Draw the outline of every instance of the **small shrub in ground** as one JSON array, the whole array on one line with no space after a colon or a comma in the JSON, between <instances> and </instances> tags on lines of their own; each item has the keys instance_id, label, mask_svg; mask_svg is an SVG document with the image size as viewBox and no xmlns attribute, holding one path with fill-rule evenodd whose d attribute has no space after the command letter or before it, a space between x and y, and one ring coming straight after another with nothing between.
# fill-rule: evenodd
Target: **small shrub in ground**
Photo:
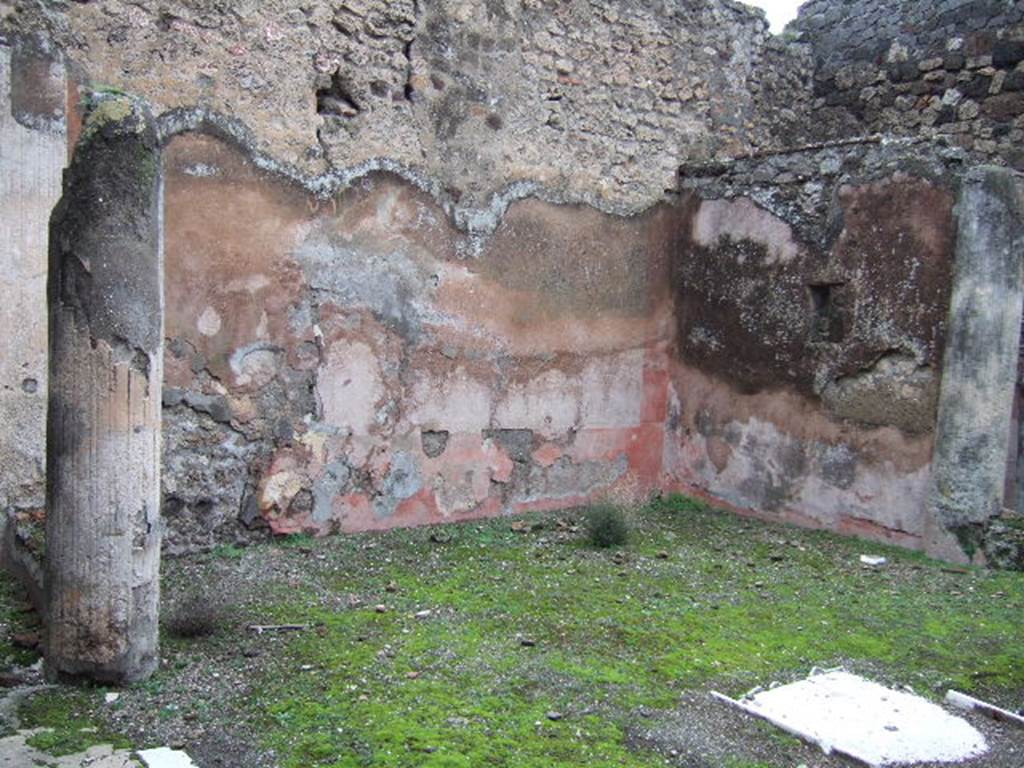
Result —
<instances>
[{"instance_id":1,"label":"small shrub in ground","mask_svg":"<svg viewBox=\"0 0 1024 768\"><path fill-rule=\"evenodd\" d=\"M649 506L653 511L670 513L701 512L708 511L711 507L701 499L687 496L680 493L674 492L664 496L656 497L650 501Z\"/></svg>"},{"instance_id":2,"label":"small shrub in ground","mask_svg":"<svg viewBox=\"0 0 1024 768\"><path fill-rule=\"evenodd\" d=\"M588 508L585 514L585 528L588 539L592 545L601 548L621 546L627 543L629 536L629 527L625 511L619 506L609 503L600 503Z\"/></svg>"},{"instance_id":3,"label":"small shrub in ground","mask_svg":"<svg viewBox=\"0 0 1024 768\"><path fill-rule=\"evenodd\" d=\"M164 620L164 626L167 633L173 637L187 639L206 637L213 635L225 624L227 616L226 605L217 597L208 593L192 593L173 606Z\"/></svg>"}]
</instances>

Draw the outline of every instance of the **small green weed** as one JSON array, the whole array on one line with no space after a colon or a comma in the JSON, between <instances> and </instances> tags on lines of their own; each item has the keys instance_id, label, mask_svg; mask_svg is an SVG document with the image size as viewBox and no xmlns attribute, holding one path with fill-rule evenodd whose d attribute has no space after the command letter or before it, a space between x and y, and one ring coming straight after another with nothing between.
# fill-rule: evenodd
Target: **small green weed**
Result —
<instances>
[{"instance_id":1,"label":"small green weed","mask_svg":"<svg viewBox=\"0 0 1024 768\"><path fill-rule=\"evenodd\" d=\"M585 513L585 526L588 539L592 545L601 548L608 548L626 545L629 538L629 526L625 512L622 507L609 503L598 503L588 508Z\"/></svg>"},{"instance_id":2,"label":"small green weed","mask_svg":"<svg viewBox=\"0 0 1024 768\"><path fill-rule=\"evenodd\" d=\"M297 548L313 546L316 539L313 535L306 533L296 533L280 536L275 539L275 543L279 546L289 548L287 547Z\"/></svg>"},{"instance_id":3,"label":"small green weed","mask_svg":"<svg viewBox=\"0 0 1024 768\"><path fill-rule=\"evenodd\" d=\"M213 558L229 560L239 560L243 558L246 550L242 547L232 544L225 544L214 548L210 553Z\"/></svg>"}]
</instances>

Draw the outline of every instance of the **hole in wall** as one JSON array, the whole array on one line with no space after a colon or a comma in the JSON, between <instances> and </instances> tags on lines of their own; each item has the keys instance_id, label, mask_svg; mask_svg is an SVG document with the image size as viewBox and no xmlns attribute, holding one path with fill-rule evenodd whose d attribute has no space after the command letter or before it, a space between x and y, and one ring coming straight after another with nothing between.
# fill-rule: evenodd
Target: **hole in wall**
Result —
<instances>
[{"instance_id":1,"label":"hole in wall","mask_svg":"<svg viewBox=\"0 0 1024 768\"><path fill-rule=\"evenodd\" d=\"M812 319L810 338L811 342L828 343L837 343L842 341L845 333L845 324L842 309L842 289L845 284L837 282L812 284L808 286L811 301Z\"/></svg>"},{"instance_id":2,"label":"hole in wall","mask_svg":"<svg viewBox=\"0 0 1024 768\"><path fill-rule=\"evenodd\" d=\"M430 458L435 458L441 455L446 449L449 437L449 432L444 430L424 430L421 434L422 447L424 454Z\"/></svg>"},{"instance_id":3,"label":"hole in wall","mask_svg":"<svg viewBox=\"0 0 1024 768\"><path fill-rule=\"evenodd\" d=\"M316 94L317 102L317 112L324 117L350 119L358 115L361 109L350 92L350 87L346 82L339 69L331 75L330 85L317 90Z\"/></svg>"}]
</instances>

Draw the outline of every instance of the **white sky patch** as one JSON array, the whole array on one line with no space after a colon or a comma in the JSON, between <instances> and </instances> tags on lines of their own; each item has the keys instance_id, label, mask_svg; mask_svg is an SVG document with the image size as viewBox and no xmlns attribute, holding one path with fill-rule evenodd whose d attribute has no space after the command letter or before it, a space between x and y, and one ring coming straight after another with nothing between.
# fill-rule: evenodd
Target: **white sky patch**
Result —
<instances>
[{"instance_id":1,"label":"white sky patch","mask_svg":"<svg viewBox=\"0 0 1024 768\"><path fill-rule=\"evenodd\" d=\"M804 0L743 0L746 4L761 8L766 11L771 31L776 34L780 33L788 22L796 18L798 9Z\"/></svg>"}]
</instances>

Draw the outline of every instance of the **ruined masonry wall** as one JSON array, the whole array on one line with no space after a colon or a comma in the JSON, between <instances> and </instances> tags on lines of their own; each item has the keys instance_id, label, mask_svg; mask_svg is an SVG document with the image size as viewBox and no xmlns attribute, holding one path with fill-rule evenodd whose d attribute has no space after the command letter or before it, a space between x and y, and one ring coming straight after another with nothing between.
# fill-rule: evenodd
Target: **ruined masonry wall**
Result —
<instances>
[{"instance_id":1,"label":"ruined masonry wall","mask_svg":"<svg viewBox=\"0 0 1024 768\"><path fill-rule=\"evenodd\" d=\"M738 506L780 518L919 547L926 530L923 509L929 473L948 307L955 232L953 210L964 153L953 149L935 153L915 142L863 142L687 170L682 185L696 203L674 267L678 353L670 373L677 416L671 423L676 438L665 456L667 476Z\"/></svg>"},{"instance_id":2,"label":"ruined masonry wall","mask_svg":"<svg viewBox=\"0 0 1024 768\"><path fill-rule=\"evenodd\" d=\"M46 32L65 48L81 81L116 87L146 97L157 111L201 106L242 122L252 130L252 147L311 177L330 169L351 169L382 160L403 165L439 185L465 208L487 207L493 195L517 183L542 185L547 194L623 211L644 209L673 187L677 158L730 155L773 142L773 130L759 118L763 100L776 90L792 91L807 76L771 37L761 14L731 0L632 0L556 2L549 0L328 1L244 0L226 5L178 0L110 0L56 4L0 1L3 26L10 34ZM798 121L789 109L779 120Z\"/></svg>"},{"instance_id":3,"label":"ruined masonry wall","mask_svg":"<svg viewBox=\"0 0 1024 768\"><path fill-rule=\"evenodd\" d=\"M772 38L758 12L729 0L574 2L503 0L241 2L121 0L69 3L0 0L0 39L38 53L60 48L67 67L13 67L12 114L0 128L26 149L29 174L4 174L21 185L40 171L40 197L21 187L2 218L43 228L59 189L64 97L75 106L91 84L122 88L151 102L170 141L165 153L166 354L163 506L172 550L204 546L252 531L352 531L570 506L608 494L641 495L654 489L694 489L770 516L919 546L949 292L954 206L961 167L981 159L1019 163L1021 18L1016 4L902 2L906 23L888 25L881 2L809 3L786 37ZM42 349L41 269L2 288L20 313L22 338L4 354L3 449L18 471L2 473L6 506L34 510L41 498ZM800 142L861 136L879 131L910 141L787 151ZM35 393L22 389L24 364L40 367ZM11 259L40 266L43 241ZM71 109L67 141L74 144L78 113ZM39 94L41 103L20 111L15 102Z\"/></svg>"},{"instance_id":4,"label":"ruined masonry wall","mask_svg":"<svg viewBox=\"0 0 1024 768\"><path fill-rule=\"evenodd\" d=\"M981 160L1024 168L1024 5L1014 0L862 0L851 2L810 1L802 7L799 18L789 28L790 33L811 47L815 63L813 111L817 118L813 133L818 139L873 132L901 135L919 135L940 139L975 153Z\"/></svg>"}]
</instances>

